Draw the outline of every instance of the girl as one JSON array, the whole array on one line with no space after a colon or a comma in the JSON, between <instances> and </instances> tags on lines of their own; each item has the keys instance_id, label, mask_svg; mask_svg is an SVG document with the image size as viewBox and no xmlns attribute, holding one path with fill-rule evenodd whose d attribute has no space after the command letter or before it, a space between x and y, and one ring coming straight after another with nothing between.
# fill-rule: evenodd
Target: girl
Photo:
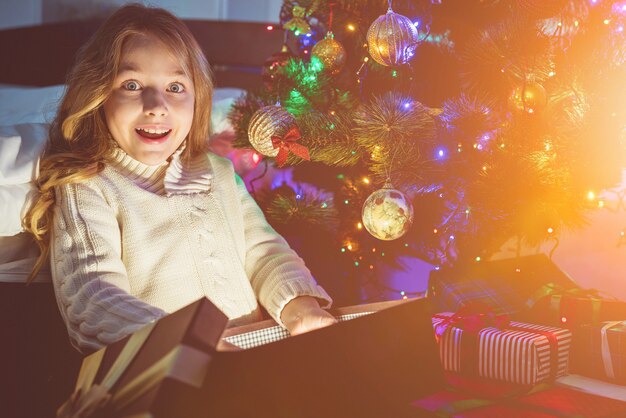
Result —
<instances>
[{"instance_id":1,"label":"girl","mask_svg":"<svg viewBox=\"0 0 626 418\"><path fill-rule=\"evenodd\" d=\"M233 325L261 319L257 298L275 320L295 334L335 323L334 318L319 306L329 307L331 299L316 283L301 260L268 224L229 162L206 152L211 108L212 84L208 65L202 51L184 24L166 10L129 4L115 12L80 51L58 113L50 129L49 140L41 160L38 186L41 193L26 215L25 226L36 238L42 252L31 276L32 280L49 255L53 282L59 307L73 344L81 351L91 351L113 342L205 295L232 320Z\"/></svg>"}]
</instances>

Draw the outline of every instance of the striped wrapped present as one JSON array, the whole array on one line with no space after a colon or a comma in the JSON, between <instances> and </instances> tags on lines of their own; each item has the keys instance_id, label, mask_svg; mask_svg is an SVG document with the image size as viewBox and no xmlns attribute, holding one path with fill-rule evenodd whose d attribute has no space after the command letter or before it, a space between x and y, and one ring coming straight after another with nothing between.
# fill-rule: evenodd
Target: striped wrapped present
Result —
<instances>
[{"instance_id":1,"label":"striped wrapped present","mask_svg":"<svg viewBox=\"0 0 626 418\"><path fill-rule=\"evenodd\" d=\"M572 335L570 330L511 321L499 324L487 323L483 327L464 326L463 318L453 313L445 312L433 315L433 326L439 338L441 360L445 370L526 385L532 385L545 381L550 381L567 373L569 353Z\"/></svg>"}]
</instances>

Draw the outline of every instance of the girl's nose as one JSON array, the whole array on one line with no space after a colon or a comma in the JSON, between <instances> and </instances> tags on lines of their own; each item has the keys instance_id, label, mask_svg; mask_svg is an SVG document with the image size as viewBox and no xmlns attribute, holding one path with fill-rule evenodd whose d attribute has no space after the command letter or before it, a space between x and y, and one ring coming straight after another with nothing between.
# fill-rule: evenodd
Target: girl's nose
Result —
<instances>
[{"instance_id":1,"label":"girl's nose","mask_svg":"<svg viewBox=\"0 0 626 418\"><path fill-rule=\"evenodd\" d=\"M155 89L145 89L143 95L144 113L148 116L166 116L168 112L168 108L166 99L163 94Z\"/></svg>"}]
</instances>

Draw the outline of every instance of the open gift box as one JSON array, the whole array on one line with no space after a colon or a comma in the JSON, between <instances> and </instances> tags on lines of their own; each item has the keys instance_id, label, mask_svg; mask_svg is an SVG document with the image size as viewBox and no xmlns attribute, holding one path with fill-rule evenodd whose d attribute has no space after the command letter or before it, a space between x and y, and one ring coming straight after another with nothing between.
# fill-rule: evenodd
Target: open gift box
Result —
<instances>
[{"instance_id":1,"label":"open gift box","mask_svg":"<svg viewBox=\"0 0 626 418\"><path fill-rule=\"evenodd\" d=\"M277 338L277 325L272 321L226 330L223 337L233 344L251 338L250 332L271 337L274 341L239 351L219 351L215 349L226 324L226 318L205 298L86 358L76 388L82 388L81 395L74 395L74 409L87 403L89 396L93 397L94 416L121 417L140 416L163 417L255 417L384 416L402 417L416 414L409 404L413 400L443 388L444 380L432 328L430 311L426 300L380 303L340 309L332 312L343 321L336 325L289 338ZM72 399L65 406L71 406Z\"/></svg>"}]
</instances>

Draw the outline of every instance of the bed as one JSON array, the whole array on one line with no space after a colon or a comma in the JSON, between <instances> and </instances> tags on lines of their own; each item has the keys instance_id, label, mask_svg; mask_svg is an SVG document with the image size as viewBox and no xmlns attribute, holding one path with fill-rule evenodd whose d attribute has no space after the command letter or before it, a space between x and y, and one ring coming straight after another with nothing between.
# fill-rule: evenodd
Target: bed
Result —
<instances>
[{"instance_id":1,"label":"bed","mask_svg":"<svg viewBox=\"0 0 626 418\"><path fill-rule=\"evenodd\" d=\"M4 417L50 417L70 392L82 358L69 344L66 331L58 312L48 272L44 270L33 285L25 286L25 280L37 255L36 247L28 235L22 232L16 221L24 209L24 197L29 191L35 161L41 149L48 124L53 117L64 88L66 74L73 62L76 51L102 22L92 20L49 24L0 31L0 138L0 274L0 327L2 338L0 351L3 368L0 374L0 409ZM214 132L227 131L229 127L226 116L230 105L243 91L261 86L261 69L266 58L280 49L283 37L280 30L268 30L265 24L217 21L190 20L185 22L199 42L213 68L216 85L212 123Z\"/></svg>"}]
</instances>

